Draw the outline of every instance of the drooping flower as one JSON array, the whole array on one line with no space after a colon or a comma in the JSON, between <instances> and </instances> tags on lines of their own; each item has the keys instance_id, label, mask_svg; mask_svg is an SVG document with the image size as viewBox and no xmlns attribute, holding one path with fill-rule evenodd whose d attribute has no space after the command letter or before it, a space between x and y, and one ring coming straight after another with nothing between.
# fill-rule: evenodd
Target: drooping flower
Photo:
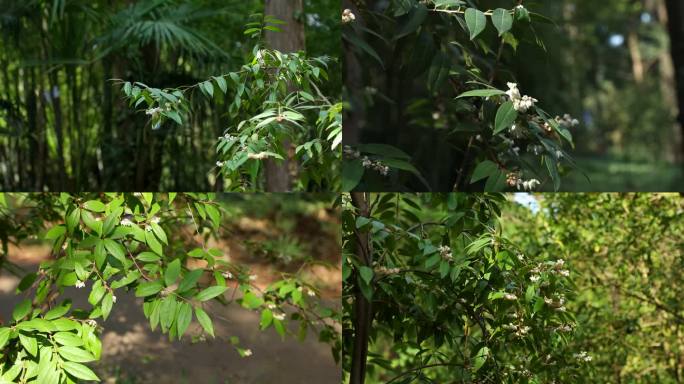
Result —
<instances>
[{"instance_id":1,"label":"drooping flower","mask_svg":"<svg viewBox=\"0 0 684 384\"><path fill-rule=\"evenodd\" d=\"M356 18L353 12L349 9L344 9L342 15L342 23L347 24L352 22L356 20Z\"/></svg>"},{"instance_id":2,"label":"drooping flower","mask_svg":"<svg viewBox=\"0 0 684 384\"><path fill-rule=\"evenodd\" d=\"M77 280L75 284L75 287L80 289L81 288L85 287L85 283L82 281L81 280Z\"/></svg>"}]
</instances>

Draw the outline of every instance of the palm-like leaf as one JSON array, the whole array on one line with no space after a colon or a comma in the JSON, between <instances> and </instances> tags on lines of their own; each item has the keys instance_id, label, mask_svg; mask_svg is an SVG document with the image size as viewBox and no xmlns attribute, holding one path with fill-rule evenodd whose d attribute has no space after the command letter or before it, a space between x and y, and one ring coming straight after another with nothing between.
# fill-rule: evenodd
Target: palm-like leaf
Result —
<instances>
[{"instance_id":1,"label":"palm-like leaf","mask_svg":"<svg viewBox=\"0 0 684 384\"><path fill-rule=\"evenodd\" d=\"M218 13L214 10L210 11L188 4L178 4L174 1L162 0L141 1L118 12L110 18L110 24L114 28L99 39L107 48L104 54L126 47L135 46L142 47L153 43L159 48L166 47L183 51L192 54L206 56L227 55L224 51L201 32L190 26L190 22L214 16Z\"/></svg>"}]
</instances>

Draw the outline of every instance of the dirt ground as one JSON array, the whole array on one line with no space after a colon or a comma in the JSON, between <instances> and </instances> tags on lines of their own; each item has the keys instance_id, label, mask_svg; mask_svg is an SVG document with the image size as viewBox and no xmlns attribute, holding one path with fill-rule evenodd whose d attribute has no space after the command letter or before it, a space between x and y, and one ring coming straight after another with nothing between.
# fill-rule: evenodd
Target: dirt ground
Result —
<instances>
[{"instance_id":1,"label":"dirt ground","mask_svg":"<svg viewBox=\"0 0 684 384\"><path fill-rule=\"evenodd\" d=\"M301 343L292 337L283 340L273 329L263 332L258 330L259 314L233 305L226 307L216 304L210 307L218 340L192 344L187 335L182 342L171 342L159 332L152 332L142 312L141 301L132 295L121 292L111 316L104 325L102 359L95 368L105 383L117 384L150 383L248 384L267 383L300 384L331 384L340 382L341 368L335 363L328 345L317 342L315 334L310 334L307 340ZM258 275L258 285L265 285L279 274L269 264L249 254L243 244L246 239L259 239L269 230L268 225L260 229L255 222L236 223L230 231L230 240L222 239L212 245L222 248L232 260L248 264ZM324 300L329 303L338 304L341 282L339 269L317 267L308 269L307 274L321 290ZM28 270L35 269L39 261L49 256L49 247L38 245L11 248L10 259ZM3 271L0 275L0 318L9 319L13 306L23 298L13 294L19 279ZM306 236L320 236L314 244L314 252L323 259L339 266L340 252L337 239L306 229ZM74 306L88 308L87 299L88 289L68 289L65 296L74 299ZM243 347L253 350L252 357L241 358L233 348L224 340L232 336L238 336ZM192 333L200 334L200 326L194 321L191 328Z\"/></svg>"}]
</instances>

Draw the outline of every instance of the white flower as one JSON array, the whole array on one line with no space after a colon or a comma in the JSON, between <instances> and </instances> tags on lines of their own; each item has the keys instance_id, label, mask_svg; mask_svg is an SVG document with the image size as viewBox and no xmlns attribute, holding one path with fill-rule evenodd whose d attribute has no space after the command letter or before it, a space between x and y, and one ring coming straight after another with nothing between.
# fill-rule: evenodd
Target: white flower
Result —
<instances>
[{"instance_id":1,"label":"white flower","mask_svg":"<svg viewBox=\"0 0 684 384\"><path fill-rule=\"evenodd\" d=\"M228 271L222 273L222 276L227 279L232 279L233 277L232 273Z\"/></svg>"},{"instance_id":2,"label":"white flower","mask_svg":"<svg viewBox=\"0 0 684 384\"><path fill-rule=\"evenodd\" d=\"M515 9L524 9L524 6L521 4L520 4L516 6Z\"/></svg>"},{"instance_id":3,"label":"white flower","mask_svg":"<svg viewBox=\"0 0 684 384\"><path fill-rule=\"evenodd\" d=\"M131 226L135 224L128 218L125 218L121 220L120 224L124 226Z\"/></svg>"},{"instance_id":4,"label":"white flower","mask_svg":"<svg viewBox=\"0 0 684 384\"><path fill-rule=\"evenodd\" d=\"M152 223L159 224L160 220L160 218L156 216L152 218L151 221Z\"/></svg>"},{"instance_id":5,"label":"white flower","mask_svg":"<svg viewBox=\"0 0 684 384\"><path fill-rule=\"evenodd\" d=\"M312 290L308 290L307 292L308 296L313 297L317 296L316 295L316 293Z\"/></svg>"},{"instance_id":6,"label":"white flower","mask_svg":"<svg viewBox=\"0 0 684 384\"><path fill-rule=\"evenodd\" d=\"M151 232L152 231L152 227L150 226L145 226L145 230L148 232Z\"/></svg>"},{"instance_id":7,"label":"white flower","mask_svg":"<svg viewBox=\"0 0 684 384\"><path fill-rule=\"evenodd\" d=\"M217 161L216 164L217 167L222 168L224 166L224 162L220 161Z\"/></svg>"},{"instance_id":8,"label":"white flower","mask_svg":"<svg viewBox=\"0 0 684 384\"><path fill-rule=\"evenodd\" d=\"M256 280L258 276L255 274L251 275L249 275L249 279L250 281L254 281Z\"/></svg>"},{"instance_id":9,"label":"white flower","mask_svg":"<svg viewBox=\"0 0 684 384\"><path fill-rule=\"evenodd\" d=\"M533 275L529 277L530 281L535 282L539 281L540 277L539 275Z\"/></svg>"},{"instance_id":10,"label":"white flower","mask_svg":"<svg viewBox=\"0 0 684 384\"><path fill-rule=\"evenodd\" d=\"M273 318L278 320L280 321L284 320L286 315L283 313L278 313L280 314L275 314L274 313Z\"/></svg>"},{"instance_id":11,"label":"white flower","mask_svg":"<svg viewBox=\"0 0 684 384\"><path fill-rule=\"evenodd\" d=\"M521 112L527 112L527 110L533 107L536 102L538 102L538 100L529 96L525 95L520 99L512 99L514 107L515 110Z\"/></svg>"},{"instance_id":12,"label":"white flower","mask_svg":"<svg viewBox=\"0 0 684 384\"><path fill-rule=\"evenodd\" d=\"M82 281L81 280L77 280L75 284L75 287L80 289L81 288L85 287L85 283Z\"/></svg>"},{"instance_id":13,"label":"white flower","mask_svg":"<svg viewBox=\"0 0 684 384\"><path fill-rule=\"evenodd\" d=\"M267 306L268 309L272 310L276 308L276 305L272 303L269 303Z\"/></svg>"},{"instance_id":14,"label":"white flower","mask_svg":"<svg viewBox=\"0 0 684 384\"><path fill-rule=\"evenodd\" d=\"M154 117L159 114L162 110L161 108L157 107L158 108L153 108L146 110L146 114L151 116Z\"/></svg>"},{"instance_id":15,"label":"white flower","mask_svg":"<svg viewBox=\"0 0 684 384\"><path fill-rule=\"evenodd\" d=\"M563 266L565 263L564 259L558 259L555 263L556 266L559 267Z\"/></svg>"},{"instance_id":16,"label":"white flower","mask_svg":"<svg viewBox=\"0 0 684 384\"><path fill-rule=\"evenodd\" d=\"M546 297L544 297L544 302L549 305L551 305L553 303L553 299Z\"/></svg>"},{"instance_id":17,"label":"white flower","mask_svg":"<svg viewBox=\"0 0 684 384\"><path fill-rule=\"evenodd\" d=\"M267 152L262 152L258 153L252 153L248 154L248 158L251 159L263 160L269 156Z\"/></svg>"},{"instance_id":18,"label":"white flower","mask_svg":"<svg viewBox=\"0 0 684 384\"><path fill-rule=\"evenodd\" d=\"M557 310L555 311L564 312L566 311L566 307L565 306L561 306L555 309Z\"/></svg>"},{"instance_id":19,"label":"white flower","mask_svg":"<svg viewBox=\"0 0 684 384\"><path fill-rule=\"evenodd\" d=\"M116 303L117 299L117 297L113 295L112 298L112 302L115 303Z\"/></svg>"},{"instance_id":20,"label":"white flower","mask_svg":"<svg viewBox=\"0 0 684 384\"><path fill-rule=\"evenodd\" d=\"M347 24L352 22L356 20L356 18L352 11L349 9L344 9L343 13L342 14L342 23Z\"/></svg>"},{"instance_id":21,"label":"white flower","mask_svg":"<svg viewBox=\"0 0 684 384\"><path fill-rule=\"evenodd\" d=\"M252 353L251 349L246 349L245 351L244 349L243 355L246 357L252 356L253 353Z\"/></svg>"},{"instance_id":22,"label":"white flower","mask_svg":"<svg viewBox=\"0 0 684 384\"><path fill-rule=\"evenodd\" d=\"M560 270L559 272L561 275L566 277L570 275L570 271L568 270Z\"/></svg>"},{"instance_id":23,"label":"white flower","mask_svg":"<svg viewBox=\"0 0 684 384\"><path fill-rule=\"evenodd\" d=\"M509 293L505 293L504 298L504 299L509 300L516 300L517 298L518 297L514 294Z\"/></svg>"},{"instance_id":24,"label":"white flower","mask_svg":"<svg viewBox=\"0 0 684 384\"><path fill-rule=\"evenodd\" d=\"M507 85L509 89L506 93L512 101L513 100L520 99L521 95L517 87L517 83L508 82Z\"/></svg>"},{"instance_id":25,"label":"white flower","mask_svg":"<svg viewBox=\"0 0 684 384\"><path fill-rule=\"evenodd\" d=\"M526 181L519 179L517 181L517 186L518 190L522 190L529 191L533 190L537 186L541 184L539 180L535 179L531 179Z\"/></svg>"},{"instance_id":26,"label":"white flower","mask_svg":"<svg viewBox=\"0 0 684 384\"><path fill-rule=\"evenodd\" d=\"M93 327L96 327L98 325L96 321L97 320L92 319L88 319L90 320L85 321L85 323Z\"/></svg>"}]
</instances>

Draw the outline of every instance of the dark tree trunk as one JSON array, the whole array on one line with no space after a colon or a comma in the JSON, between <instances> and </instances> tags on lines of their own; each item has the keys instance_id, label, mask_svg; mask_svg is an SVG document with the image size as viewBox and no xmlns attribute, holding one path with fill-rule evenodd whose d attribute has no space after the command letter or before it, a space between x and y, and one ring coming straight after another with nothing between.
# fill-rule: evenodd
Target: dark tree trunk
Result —
<instances>
[{"instance_id":1,"label":"dark tree trunk","mask_svg":"<svg viewBox=\"0 0 684 384\"><path fill-rule=\"evenodd\" d=\"M287 23L281 27L282 32L266 32L266 38L269 47L286 53L304 50L305 46L305 35L304 26L301 20L303 16L303 0L265 0L265 14L270 15ZM293 154L290 150L291 143L287 140L284 140L283 145L285 149L285 160L278 162L269 158L265 163L266 189L269 192L288 192L291 188L291 181L290 168L291 158Z\"/></svg>"},{"instance_id":2,"label":"dark tree trunk","mask_svg":"<svg viewBox=\"0 0 684 384\"><path fill-rule=\"evenodd\" d=\"M362 293L359 288L355 293L355 297L353 313L353 343L351 361L350 384L363 384L365 381L369 339L372 323L372 304ZM360 262L364 265L372 268L372 250L369 231L361 232L356 231L357 248L356 255ZM369 199L367 193L357 192L351 192L352 203L356 209L358 216L370 217Z\"/></svg>"},{"instance_id":3,"label":"dark tree trunk","mask_svg":"<svg viewBox=\"0 0 684 384\"><path fill-rule=\"evenodd\" d=\"M680 125L680 129L684 129L684 3L680 0L666 0L666 5L668 16L668 28L670 36L671 50L671 54L673 61L675 72L675 81L677 92L677 104L679 112L677 119ZM684 146L680 149L684 154Z\"/></svg>"}]
</instances>

